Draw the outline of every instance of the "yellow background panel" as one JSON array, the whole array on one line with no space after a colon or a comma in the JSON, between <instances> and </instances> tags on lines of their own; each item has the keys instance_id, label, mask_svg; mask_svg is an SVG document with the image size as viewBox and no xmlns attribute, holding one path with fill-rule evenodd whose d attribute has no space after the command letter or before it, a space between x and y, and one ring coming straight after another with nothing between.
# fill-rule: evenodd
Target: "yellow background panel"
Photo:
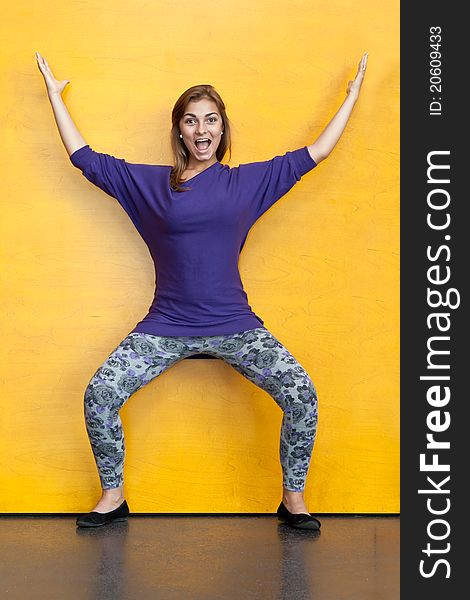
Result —
<instances>
[{"instance_id":1,"label":"yellow background panel","mask_svg":"<svg viewBox=\"0 0 470 600\"><path fill-rule=\"evenodd\" d=\"M194 84L211 83L223 97L234 132L230 166L267 159L312 143L338 109L364 51L369 51L369 63L361 94L344 133L330 157L306 175L253 226L240 258L240 270L251 307L311 375L319 394L319 428L304 496L311 512L399 512L399 5L397 1L345 0L151 2L110 0L80 1L31 3L23 1L4 4L0 41L0 113L2 153L1 288L2 310L2 390L0 422L0 512L80 512L95 504L101 490L83 419L83 395L88 381L109 354L146 313L153 298L154 270L148 249L117 202L92 185L71 165L58 133L34 52L44 55L58 79L71 79L63 96L74 121L91 147L137 163L172 164L169 136L172 106L182 92ZM121 411L126 441L125 493L133 512L273 512L280 499L282 482L278 451L282 412L269 395L220 360L183 360L133 395Z\"/></svg>"}]
</instances>

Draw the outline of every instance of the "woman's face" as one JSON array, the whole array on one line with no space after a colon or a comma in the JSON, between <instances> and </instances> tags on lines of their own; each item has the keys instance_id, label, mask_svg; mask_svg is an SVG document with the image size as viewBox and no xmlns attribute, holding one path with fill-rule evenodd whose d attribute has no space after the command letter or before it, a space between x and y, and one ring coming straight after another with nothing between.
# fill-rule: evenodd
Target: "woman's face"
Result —
<instances>
[{"instance_id":1,"label":"woman's face","mask_svg":"<svg viewBox=\"0 0 470 600\"><path fill-rule=\"evenodd\" d=\"M179 123L180 131L183 137L182 139L190 154L188 162L188 168L195 168L197 169L209 166L217 161L216 155L216 151L220 141L223 128L222 118L214 101L206 98L204 98L194 101L190 101L186 107L184 116ZM196 140L204 138L208 140L208 142L196 144Z\"/></svg>"}]
</instances>

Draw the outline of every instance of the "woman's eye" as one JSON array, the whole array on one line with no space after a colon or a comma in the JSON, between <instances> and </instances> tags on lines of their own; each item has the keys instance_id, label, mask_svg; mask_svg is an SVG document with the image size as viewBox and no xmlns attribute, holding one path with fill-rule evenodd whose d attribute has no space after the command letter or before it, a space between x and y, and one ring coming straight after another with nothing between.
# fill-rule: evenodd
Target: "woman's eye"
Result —
<instances>
[{"instance_id":1,"label":"woman's eye","mask_svg":"<svg viewBox=\"0 0 470 600\"><path fill-rule=\"evenodd\" d=\"M208 120L212 122L216 122L217 120L217 118L216 117L212 117ZM185 123L189 123L193 122L193 119L188 119L185 122Z\"/></svg>"}]
</instances>

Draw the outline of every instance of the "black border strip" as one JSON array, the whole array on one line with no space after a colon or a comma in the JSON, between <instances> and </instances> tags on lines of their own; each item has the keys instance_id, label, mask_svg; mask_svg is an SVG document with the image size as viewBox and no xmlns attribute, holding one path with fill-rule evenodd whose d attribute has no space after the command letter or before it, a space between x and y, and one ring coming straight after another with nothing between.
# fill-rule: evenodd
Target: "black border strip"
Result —
<instances>
[{"instance_id":1,"label":"black border strip","mask_svg":"<svg viewBox=\"0 0 470 600\"><path fill-rule=\"evenodd\" d=\"M466 499L464 490L468 433L464 413L468 400L463 375L467 366L468 348L464 307L469 276L467 239L469 235L465 214L470 200L464 186L466 152L462 147L469 130L467 100L462 90L468 79L466 25L457 3L430 0L423 4L401 2L401 168L401 283L401 596L406 599L423 597L429 600L460 597L459 586L465 591L463 537L468 522L457 514ZM427 434L450 447L429 448ZM431 313L442 313L441 319L430 317ZM430 163L442 166L428 171Z\"/></svg>"}]
</instances>

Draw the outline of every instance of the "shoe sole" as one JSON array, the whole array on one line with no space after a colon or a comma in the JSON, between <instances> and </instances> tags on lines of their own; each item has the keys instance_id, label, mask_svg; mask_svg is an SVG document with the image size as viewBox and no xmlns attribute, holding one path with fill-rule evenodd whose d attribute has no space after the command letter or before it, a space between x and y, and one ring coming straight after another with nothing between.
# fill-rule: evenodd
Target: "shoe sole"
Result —
<instances>
[{"instance_id":1,"label":"shoe sole","mask_svg":"<svg viewBox=\"0 0 470 600\"><path fill-rule=\"evenodd\" d=\"M319 527L313 522L301 524L294 524L278 516L279 521L288 525L295 528L300 529L316 531L320 531L320 527Z\"/></svg>"},{"instance_id":2,"label":"shoe sole","mask_svg":"<svg viewBox=\"0 0 470 600\"><path fill-rule=\"evenodd\" d=\"M121 518L116 518L106 522L100 523L88 523L78 522L76 523L77 527L99 527L110 524L114 522L122 522L127 520L127 517L119 517Z\"/></svg>"}]
</instances>

